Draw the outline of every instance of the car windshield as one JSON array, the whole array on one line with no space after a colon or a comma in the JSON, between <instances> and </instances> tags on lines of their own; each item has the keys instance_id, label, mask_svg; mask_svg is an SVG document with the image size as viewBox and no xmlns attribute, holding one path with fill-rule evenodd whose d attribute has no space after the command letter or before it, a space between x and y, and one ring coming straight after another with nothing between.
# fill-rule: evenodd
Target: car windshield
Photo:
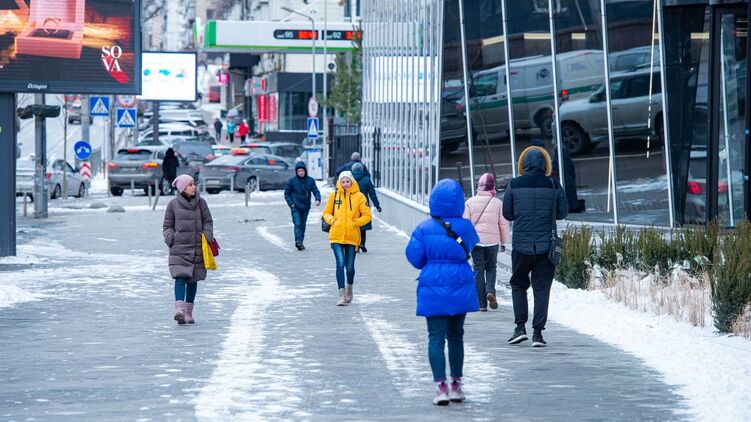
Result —
<instances>
[{"instance_id":1,"label":"car windshield","mask_svg":"<svg viewBox=\"0 0 751 422\"><path fill-rule=\"evenodd\" d=\"M289 157L296 158L300 156L305 149L298 145L281 145L275 147L273 154L283 157Z\"/></svg>"},{"instance_id":2,"label":"car windshield","mask_svg":"<svg viewBox=\"0 0 751 422\"><path fill-rule=\"evenodd\" d=\"M245 156L229 155L226 155L219 157L206 165L208 166L236 165L248 158Z\"/></svg>"},{"instance_id":3,"label":"car windshield","mask_svg":"<svg viewBox=\"0 0 751 422\"><path fill-rule=\"evenodd\" d=\"M121 161L138 161L147 160L152 156L152 152L148 150L142 150L138 149L136 150L121 150L117 152L116 160Z\"/></svg>"},{"instance_id":4,"label":"car windshield","mask_svg":"<svg viewBox=\"0 0 751 422\"><path fill-rule=\"evenodd\" d=\"M176 142L173 147L177 152L186 157L198 157L203 158L214 155L213 150L210 145L204 143L198 142Z\"/></svg>"}]
</instances>

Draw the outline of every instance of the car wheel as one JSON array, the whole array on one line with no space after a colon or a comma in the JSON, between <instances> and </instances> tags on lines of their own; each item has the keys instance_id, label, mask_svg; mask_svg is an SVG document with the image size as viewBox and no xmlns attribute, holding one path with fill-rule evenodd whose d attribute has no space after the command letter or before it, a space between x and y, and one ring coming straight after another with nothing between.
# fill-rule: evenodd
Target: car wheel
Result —
<instances>
[{"instance_id":1,"label":"car wheel","mask_svg":"<svg viewBox=\"0 0 751 422\"><path fill-rule=\"evenodd\" d=\"M553 135L553 130L552 126L553 122L553 114L552 110L546 109L547 110L540 111L536 120L542 136L546 138L551 138Z\"/></svg>"},{"instance_id":2,"label":"car wheel","mask_svg":"<svg viewBox=\"0 0 751 422\"><path fill-rule=\"evenodd\" d=\"M117 187L110 187L110 193L114 196L122 196L123 194L123 188Z\"/></svg>"},{"instance_id":3,"label":"car wheel","mask_svg":"<svg viewBox=\"0 0 751 422\"><path fill-rule=\"evenodd\" d=\"M61 189L60 185L55 185L55 187L53 190L51 197L51 199L55 199L61 197Z\"/></svg>"},{"instance_id":4,"label":"car wheel","mask_svg":"<svg viewBox=\"0 0 751 422\"><path fill-rule=\"evenodd\" d=\"M258 179L254 177L252 177L247 180L246 184L246 188L249 187L250 192L256 192L260 190L259 188Z\"/></svg>"},{"instance_id":5,"label":"car wheel","mask_svg":"<svg viewBox=\"0 0 751 422\"><path fill-rule=\"evenodd\" d=\"M574 123L566 122L562 126L562 136L566 147L571 155L579 155L588 152L592 147L587 135L581 127Z\"/></svg>"},{"instance_id":6,"label":"car wheel","mask_svg":"<svg viewBox=\"0 0 751 422\"><path fill-rule=\"evenodd\" d=\"M219 194L221 191L221 189L213 188L209 188L211 189L206 189L207 193L211 194L212 195Z\"/></svg>"},{"instance_id":7,"label":"car wheel","mask_svg":"<svg viewBox=\"0 0 751 422\"><path fill-rule=\"evenodd\" d=\"M79 186L78 193L76 197L79 198L83 198L85 195L85 186L82 182Z\"/></svg>"}]
</instances>

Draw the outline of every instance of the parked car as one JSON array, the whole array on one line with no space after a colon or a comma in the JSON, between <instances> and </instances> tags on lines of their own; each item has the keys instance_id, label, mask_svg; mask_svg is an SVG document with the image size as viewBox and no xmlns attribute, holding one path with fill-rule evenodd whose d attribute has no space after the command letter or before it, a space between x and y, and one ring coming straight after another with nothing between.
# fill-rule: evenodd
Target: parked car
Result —
<instances>
[{"instance_id":1,"label":"parked car","mask_svg":"<svg viewBox=\"0 0 751 422\"><path fill-rule=\"evenodd\" d=\"M108 164L109 176L109 189L112 195L121 196L125 189L131 188L131 183L135 189L143 189L147 195L150 188L158 186L162 194L169 192L171 188L168 181L163 179L162 163L166 152L166 148L160 147L138 147L118 150L114 159ZM178 154L178 175L187 174L197 178L199 162L193 162Z\"/></svg>"},{"instance_id":2,"label":"parked car","mask_svg":"<svg viewBox=\"0 0 751 422\"><path fill-rule=\"evenodd\" d=\"M181 140L176 142L172 146L176 153L190 161L194 161L202 163L207 163L215 159L214 151L211 145L195 140Z\"/></svg>"},{"instance_id":3,"label":"parked car","mask_svg":"<svg viewBox=\"0 0 751 422\"><path fill-rule=\"evenodd\" d=\"M706 224L707 214L707 153L706 148L692 148L690 153L689 162L684 217L684 222L688 224ZM718 183L718 210L727 209L728 199L728 187L727 178L725 172L721 172L721 177ZM741 177L735 183L741 183Z\"/></svg>"},{"instance_id":4,"label":"parked car","mask_svg":"<svg viewBox=\"0 0 751 422\"><path fill-rule=\"evenodd\" d=\"M67 119L69 124L81 124L82 120L82 116L81 103L80 99L72 102L68 104L67 109ZM93 123L93 117L89 116L89 124Z\"/></svg>"},{"instance_id":5,"label":"parked car","mask_svg":"<svg viewBox=\"0 0 751 422\"><path fill-rule=\"evenodd\" d=\"M216 143L215 138L210 135L208 131L197 128L184 123L170 123L160 125L159 130L159 138L168 137L180 136L184 137L197 138L202 142L212 144ZM139 136L139 144L140 141L153 138L153 128L146 128Z\"/></svg>"},{"instance_id":6,"label":"parked car","mask_svg":"<svg viewBox=\"0 0 751 422\"><path fill-rule=\"evenodd\" d=\"M68 196L83 197L86 191L86 185L84 181L81 177L78 169L74 169L70 164L66 163L61 159L57 159L48 161L47 170L45 174L45 183L51 199L55 199L61 197L64 184L63 173L66 172L65 178L67 178ZM32 157L16 159L16 196L22 196L25 194L33 199L33 192L35 169L35 161Z\"/></svg>"},{"instance_id":7,"label":"parked car","mask_svg":"<svg viewBox=\"0 0 751 422\"><path fill-rule=\"evenodd\" d=\"M212 148L216 157L226 156L231 154L232 147L221 145L212 145Z\"/></svg>"},{"instance_id":8,"label":"parked car","mask_svg":"<svg viewBox=\"0 0 751 422\"><path fill-rule=\"evenodd\" d=\"M176 135L169 136L160 136L157 141L150 137L148 138L142 139L135 145L139 147L144 146L154 146L171 147L177 142L181 141L185 141L202 142L199 138L190 136Z\"/></svg>"},{"instance_id":9,"label":"parked car","mask_svg":"<svg viewBox=\"0 0 751 422\"><path fill-rule=\"evenodd\" d=\"M202 167L200 176L204 181L207 192L211 194L218 193L223 190L229 190L233 184L236 190L244 190L247 184L251 190L279 189L284 187L287 180L295 174L294 166L286 161L283 157L265 154L247 156L243 155L233 155L221 157Z\"/></svg>"},{"instance_id":10,"label":"parked car","mask_svg":"<svg viewBox=\"0 0 751 422\"><path fill-rule=\"evenodd\" d=\"M239 147L249 149L251 154L257 154L261 153L279 156L282 157L289 162L293 161L303 153L305 149L302 145L294 143L276 142L263 142L261 143L249 143L243 144Z\"/></svg>"},{"instance_id":11,"label":"parked car","mask_svg":"<svg viewBox=\"0 0 751 422\"><path fill-rule=\"evenodd\" d=\"M663 140L663 128L660 75L658 69L653 72L647 67L624 72L614 73L611 78L611 98L614 136L618 141L633 139L646 139L648 135L656 136L658 144ZM608 138L607 105L605 95L605 84L602 84L589 98L566 102L560 106L560 114L562 133L565 144L572 155L582 154L591 151L597 142L607 142ZM650 75L652 79L651 111L650 108Z\"/></svg>"},{"instance_id":12,"label":"parked car","mask_svg":"<svg viewBox=\"0 0 751 422\"><path fill-rule=\"evenodd\" d=\"M612 53L609 54L609 67L611 72L623 71L632 69L647 65L653 60L656 67L659 67L660 63L660 53L658 47L654 47L654 52L651 51L652 46L645 46L637 47Z\"/></svg>"}]
</instances>

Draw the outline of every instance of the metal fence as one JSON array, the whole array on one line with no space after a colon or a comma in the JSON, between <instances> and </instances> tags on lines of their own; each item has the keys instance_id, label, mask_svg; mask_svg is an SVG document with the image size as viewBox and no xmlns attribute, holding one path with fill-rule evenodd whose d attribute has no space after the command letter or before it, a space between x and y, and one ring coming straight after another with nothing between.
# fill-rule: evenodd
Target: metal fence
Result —
<instances>
[{"instance_id":1,"label":"metal fence","mask_svg":"<svg viewBox=\"0 0 751 422\"><path fill-rule=\"evenodd\" d=\"M332 178L336 176L336 169L350 161L352 153L361 151L362 142L361 129L360 125L346 124L331 124L330 129L332 136L332 141L330 151L329 172L328 176Z\"/></svg>"}]
</instances>

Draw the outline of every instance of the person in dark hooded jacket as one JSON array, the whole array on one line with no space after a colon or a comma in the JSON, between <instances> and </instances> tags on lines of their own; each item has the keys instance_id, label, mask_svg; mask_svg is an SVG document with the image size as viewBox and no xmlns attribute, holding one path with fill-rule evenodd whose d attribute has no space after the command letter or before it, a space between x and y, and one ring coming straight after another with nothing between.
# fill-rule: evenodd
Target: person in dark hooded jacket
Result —
<instances>
[{"instance_id":1,"label":"person in dark hooded jacket","mask_svg":"<svg viewBox=\"0 0 751 422\"><path fill-rule=\"evenodd\" d=\"M320 206L321 199L321 195L313 178L307 175L307 169L304 161L298 161L295 166L296 175L290 178L287 182L285 187L284 196L287 203L291 210L294 227L295 245L297 249L301 251L305 249L304 242L307 218L311 207L311 194L315 197L315 206Z\"/></svg>"},{"instance_id":2,"label":"person in dark hooded jacket","mask_svg":"<svg viewBox=\"0 0 751 422\"><path fill-rule=\"evenodd\" d=\"M358 163L363 165L363 170L364 174L370 177L369 169L363 164L361 160L361 156L359 152L354 152L351 156L351 160L335 170L335 178L339 179L338 178L340 174L344 171L352 171L353 166Z\"/></svg>"},{"instance_id":3,"label":"person in dark hooded jacket","mask_svg":"<svg viewBox=\"0 0 751 422\"><path fill-rule=\"evenodd\" d=\"M532 146L524 150L519 159L519 176L511 180L504 195L503 206L503 215L508 221L513 222L512 241L512 276L510 282L511 286L516 328L508 343L517 344L527 340L526 325L528 318L527 291L531 284L534 294L533 347L544 347L546 343L541 335L547 320L549 299L555 267L548 257L551 244L551 233L554 228L553 219L560 220L566 218L568 211L568 205L561 184L550 177L552 169L551 158L544 148Z\"/></svg>"},{"instance_id":4,"label":"person in dark hooded jacket","mask_svg":"<svg viewBox=\"0 0 751 422\"><path fill-rule=\"evenodd\" d=\"M173 148L168 148L166 152L162 163L163 177L169 184L171 188L171 192L174 192L174 188L171 187L173 182L177 176L177 169L179 166L179 162L176 156L175 152Z\"/></svg>"},{"instance_id":5,"label":"person in dark hooded jacket","mask_svg":"<svg viewBox=\"0 0 751 422\"><path fill-rule=\"evenodd\" d=\"M430 364L438 390L432 402L436 405L446 405L451 401L459 402L464 400L461 381L463 374L463 329L466 313L479 311L474 272L468 262L470 252L480 240L471 221L462 218L464 210L464 191L456 180L444 179L436 184L430 196L429 207L432 218L424 221L415 228L406 249L406 257L414 267L421 270L418 280L417 293L417 315L426 317L429 341L428 352ZM446 382L445 355L443 350L448 341L449 359L452 381L449 386Z\"/></svg>"},{"instance_id":6,"label":"person in dark hooded jacket","mask_svg":"<svg viewBox=\"0 0 751 422\"><path fill-rule=\"evenodd\" d=\"M352 167L352 173L359 186L360 190L367 199L367 205L372 209L371 202L379 212L382 212L376 190L369 176L365 172L365 166L361 163L355 163ZM366 242L366 232L372 229L372 222L360 227L361 233L361 243L359 249L362 253L367 253Z\"/></svg>"}]
</instances>

